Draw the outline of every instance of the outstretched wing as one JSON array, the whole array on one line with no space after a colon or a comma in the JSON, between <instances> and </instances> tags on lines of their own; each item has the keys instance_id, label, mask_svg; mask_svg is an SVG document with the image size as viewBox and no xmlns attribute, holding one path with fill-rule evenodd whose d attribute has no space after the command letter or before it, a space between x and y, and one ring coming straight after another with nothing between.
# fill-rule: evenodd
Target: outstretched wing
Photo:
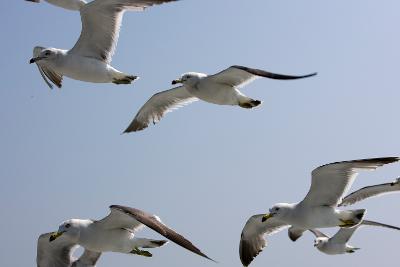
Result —
<instances>
[{"instance_id":1,"label":"outstretched wing","mask_svg":"<svg viewBox=\"0 0 400 267\"><path fill-rule=\"evenodd\" d=\"M400 230L400 228L395 226L390 225L372 221L364 220L358 225L354 227L348 228L340 228L340 229L330 240L331 242L336 243L347 243L350 239L351 237L354 233L359 227L367 225L370 226L377 226L396 230Z\"/></svg>"},{"instance_id":2,"label":"outstretched wing","mask_svg":"<svg viewBox=\"0 0 400 267\"><path fill-rule=\"evenodd\" d=\"M243 266L248 266L253 260L263 249L267 244L266 240L264 238L265 235L271 235L286 228L290 226L274 218L270 218L264 222L262 222L262 218L265 214L258 214L250 217L246 223L242 231L241 236L239 247L239 255Z\"/></svg>"},{"instance_id":3,"label":"outstretched wing","mask_svg":"<svg viewBox=\"0 0 400 267\"><path fill-rule=\"evenodd\" d=\"M73 266L86 267L94 267L101 253L95 252L85 249L84 253L78 259L74 259L72 255L79 246L75 243L71 242L69 239L64 236L61 236L55 240L51 242L49 240L52 233L46 233L41 235L38 239L37 246L37 267L69 267Z\"/></svg>"},{"instance_id":4,"label":"outstretched wing","mask_svg":"<svg viewBox=\"0 0 400 267\"><path fill-rule=\"evenodd\" d=\"M37 246L37 267L55 267L53 266L61 267L70 267L74 260L72 254L78 246L77 244L70 242L66 237L62 236L52 242L48 241L52 233L41 234L38 239Z\"/></svg>"},{"instance_id":5,"label":"outstretched wing","mask_svg":"<svg viewBox=\"0 0 400 267\"><path fill-rule=\"evenodd\" d=\"M146 8L155 5L174 1L178 0L96 0L87 4L80 9L82 24L82 29L81 34L76 44L70 51L72 53L87 57L94 58L105 62L110 63L116 47L124 11L126 10L137 11L142 11Z\"/></svg>"},{"instance_id":6,"label":"outstretched wing","mask_svg":"<svg viewBox=\"0 0 400 267\"><path fill-rule=\"evenodd\" d=\"M374 170L381 166L398 161L399 157L386 157L382 158L362 159L359 160L347 161L332 163L318 167L312 173L312 181L310 189L304 200L302 201L301 205L316 206L336 206L340 203L343 196L346 193L353 183L357 175L359 170Z\"/></svg>"},{"instance_id":7,"label":"outstretched wing","mask_svg":"<svg viewBox=\"0 0 400 267\"><path fill-rule=\"evenodd\" d=\"M400 178L399 178L394 181L395 182L381 184L370 186L365 187L353 192L345 197L343 199L339 206L344 206L351 205L355 203L363 200L367 198L379 196L386 194L398 192L400 192Z\"/></svg>"},{"instance_id":8,"label":"outstretched wing","mask_svg":"<svg viewBox=\"0 0 400 267\"><path fill-rule=\"evenodd\" d=\"M102 220L95 223L100 224L102 227L111 228L125 228L137 230L141 226L145 225L150 228L162 235L171 241L183 247L196 254L211 260L213 260L203 253L195 246L191 242L181 235L168 227L162 223L160 219L156 216L134 208L117 205L110 206L111 214Z\"/></svg>"},{"instance_id":9,"label":"outstretched wing","mask_svg":"<svg viewBox=\"0 0 400 267\"><path fill-rule=\"evenodd\" d=\"M144 224L143 224L131 216L129 216L123 212L119 209L117 209L112 206L110 206L111 211L110 214L101 220L93 222L97 225L101 227L104 229L116 229L120 228L130 230L128 231L135 232L141 230L144 226ZM154 219L158 219L155 216ZM153 215L148 215L151 216Z\"/></svg>"},{"instance_id":10,"label":"outstretched wing","mask_svg":"<svg viewBox=\"0 0 400 267\"><path fill-rule=\"evenodd\" d=\"M125 133L139 131L147 128L150 123L155 123L159 122L162 117L167 113L173 111L173 110L198 100L197 98L192 96L183 86L181 86L172 89L154 94L141 108L131 123L125 131Z\"/></svg>"},{"instance_id":11,"label":"outstretched wing","mask_svg":"<svg viewBox=\"0 0 400 267\"><path fill-rule=\"evenodd\" d=\"M277 74L269 72L263 70L255 69L237 65L228 68L216 74L208 76L206 79L210 79L218 83L222 84L226 84L233 87L242 87L251 82L257 78L263 77L267 78L283 80L288 80L305 78L310 77L316 75L316 73L301 76L297 76Z\"/></svg>"},{"instance_id":12,"label":"outstretched wing","mask_svg":"<svg viewBox=\"0 0 400 267\"><path fill-rule=\"evenodd\" d=\"M79 259L74 262L72 266L73 267L95 267L96 264L98 260L101 255L102 254L98 252L94 252L87 249L85 249L83 254L79 257Z\"/></svg>"},{"instance_id":13,"label":"outstretched wing","mask_svg":"<svg viewBox=\"0 0 400 267\"><path fill-rule=\"evenodd\" d=\"M83 0L44 0L47 2L56 6L61 7L65 9L78 11L81 7L85 5L87 3ZM40 0L25 0L28 1L38 3L40 3Z\"/></svg>"},{"instance_id":14,"label":"outstretched wing","mask_svg":"<svg viewBox=\"0 0 400 267\"><path fill-rule=\"evenodd\" d=\"M52 90L53 86L48 80L48 79L55 85L59 88L63 87L62 86L62 82L63 76L52 70L51 67L44 61L41 60L36 62L36 64L42 77L48 86L49 86ZM45 49L44 47L36 46L33 50L33 56L34 58L38 57L43 49Z\"/></svg>"},{"instance_id":15,"label":"outstretched wing","mask_svg":"<svg viewBox=\"0 0 400 267\"><path fill-rule=\"evenodd\" d=\"M315 235L315 237L319 238L320 237L324 237L328 238L330 237L320 231L316 229L309 229L309 231Z\"/></svg>"}]
</instances>

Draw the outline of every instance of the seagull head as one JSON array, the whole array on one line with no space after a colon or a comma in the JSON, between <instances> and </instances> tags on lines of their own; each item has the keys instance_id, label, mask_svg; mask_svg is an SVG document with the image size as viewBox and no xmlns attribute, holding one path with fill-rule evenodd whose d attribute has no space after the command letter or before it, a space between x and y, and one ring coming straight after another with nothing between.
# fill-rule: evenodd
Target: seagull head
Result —
<instances>
[{"instance_id":1,"label":"seagull head","mask_svg":"<svg viewBox=\"0 0 400 267\"><path fill-rule=\"evenodd\" d=\"M279 203L277 204L276 204L272 207L269 209L269 213L265 214L262 218L262 222L264 222L270 218L274 217L277 218L282 218L289 212L293 209L293 204L283 203Z\"/></svg>"},{"instance_id":2,"label":"seagull head","mask_svg":"<svg viewBox=\"0 0 400 267\"><path fill-rule=\"evenodd\" d=\"M326 237L317 237L314 241L314 247L317 247L319 250L323 245L324 243L328 242L328 238Z\"/></svg>"},{"instance_id":3,"label":"seagull head","mask_svg":"<svg viewBox=\"0 0 400 267\"><path fill-rule=\"evenodd\" d=\"M81 222L84 220L74 219L69 219L71 220L64 221L59 227L58 231L53 233L50 237L49 240L51 242L63 235L68 237L69 238L73 241L77 242L79 238L80 234L80 230L83 223Z\"/></svg>"},{"instance_id":4,"label":"seagull head","mask_svg":"<svg viewBox=\"0 0 400 267\"><path fill-rule=\"evenodd\" d=\"M400 176L399 178L395 178L397 179L391 183L391 187L392 186L400 184Z\"/></svg>"},{"instance_id":5,"label":"seagull head","mask_svg":"<svg viewBox=\"0 0 400 267\"><path fill-rule=\"evenodd\" d=\"M57 58L57 57L60 53L61 50L60 49L52 48L43 48L38 55L31 58L29 62L30 64L35 63L42 60L48 60L50 61ZM35 46L34 51L36 48Z\"/></svg>"},{"instance_id":6,"label":"seagull head","mask_svg":"<svg viewBox=\"0 0 400 267\"><path fill-rule=\"evenodd\" d=\"M172 81L172 85L179 84L187 85L191 86L195 85L198 81L207 76L206 74L194 72L187 72L189 73L184 73L181 77Z\"/></svg>"}]
</instances>

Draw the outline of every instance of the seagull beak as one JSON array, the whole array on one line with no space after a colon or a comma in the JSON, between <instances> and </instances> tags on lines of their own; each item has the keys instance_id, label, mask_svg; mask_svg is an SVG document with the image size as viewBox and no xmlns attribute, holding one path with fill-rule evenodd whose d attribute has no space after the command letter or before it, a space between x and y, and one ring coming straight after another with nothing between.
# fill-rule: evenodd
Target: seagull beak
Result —
<instances>
[{"instance_id":1,"label":"seagull beak","mask_svg":"<svg viewBox=\"0 0 400 267\"><path fill-rule=\"evenodd\" d=\"M51 235L49 239L49 242L51 242L55 240L63 234L65 232L55 232L52 234Z\"/></svg>"},{"instance_id":2,"label":"seagull beak","mask_svg":"<svg viewBox=\"0 0 400 267\"><path fill-rule=\"evenodd\" d=\"M270 218L274 216L270 213L267 214L262 217L262 222L264 222Z\"/></svg>"},{"instance_id":3,"label":"seagull beak","mask_svg":"<svg viewBox=\"0 0 400 267\"><path fill-rule=\"evenodd\" d=\"M177 84L182 83L182 80L178 79L174 80L170 83L173 85Z\"/></svg>"},{"instance_id":4,"label":"seagull beak","mask_svg":"<svg viewBox=\"0 0 400 267\"><path fill-rule=\"evenodd\" d=\"M29 64L31 64L43 59L45 57L37 57L35 58L31 58L29 62Z\"/></svg>"}]
</instances>

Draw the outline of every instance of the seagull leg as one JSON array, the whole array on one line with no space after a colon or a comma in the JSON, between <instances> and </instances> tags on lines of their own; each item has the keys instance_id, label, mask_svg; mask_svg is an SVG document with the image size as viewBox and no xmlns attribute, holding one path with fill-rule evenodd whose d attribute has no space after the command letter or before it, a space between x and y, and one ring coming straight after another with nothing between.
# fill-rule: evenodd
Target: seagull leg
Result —
<instances>
[{"instance_id":1,"label":"seagull leg","mask_svg":"<svg viewBox=\"0 0 400 267\"><path fill-rule=\"evenodd\" d=\"M146 257L152 257L152 255L149 251L141 250L138 248L136 247L129 253L134 254Z\"/></svg>"}]
</instances>

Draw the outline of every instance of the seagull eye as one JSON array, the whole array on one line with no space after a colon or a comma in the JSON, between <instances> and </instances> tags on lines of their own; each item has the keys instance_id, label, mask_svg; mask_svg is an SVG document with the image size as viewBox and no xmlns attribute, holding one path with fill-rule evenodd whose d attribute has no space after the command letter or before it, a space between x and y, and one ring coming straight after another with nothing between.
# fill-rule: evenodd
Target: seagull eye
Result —
<instances>
[{"instance_id":1,"label":"seagull eye","mask_svg":"<svg viewBox=\"0 0 400 267\"><path fill-rule=\"evenodd\" d=\"M280 208L276 208L276 211L279 211Z\"/></svg>"},{"instance_id":2,"label":"seagull eye","mask_svg":"<svg viewBox=\"0 0 400 267\"><path fill-rule=\"evenodd\" d=\"M65 228L69 228L71 225L72 224L68 223L65 225Z\"/></svg>"},{"instance_id":3,"label":"seagull eye","mask_svg":"<svg viewBox=\"0 0 400 267\"><path fill-rule=\"evenodd\" d=\"M47 56L51 54L50 51L46 51L45 54Z\"/></svg>"}]
</instances>

